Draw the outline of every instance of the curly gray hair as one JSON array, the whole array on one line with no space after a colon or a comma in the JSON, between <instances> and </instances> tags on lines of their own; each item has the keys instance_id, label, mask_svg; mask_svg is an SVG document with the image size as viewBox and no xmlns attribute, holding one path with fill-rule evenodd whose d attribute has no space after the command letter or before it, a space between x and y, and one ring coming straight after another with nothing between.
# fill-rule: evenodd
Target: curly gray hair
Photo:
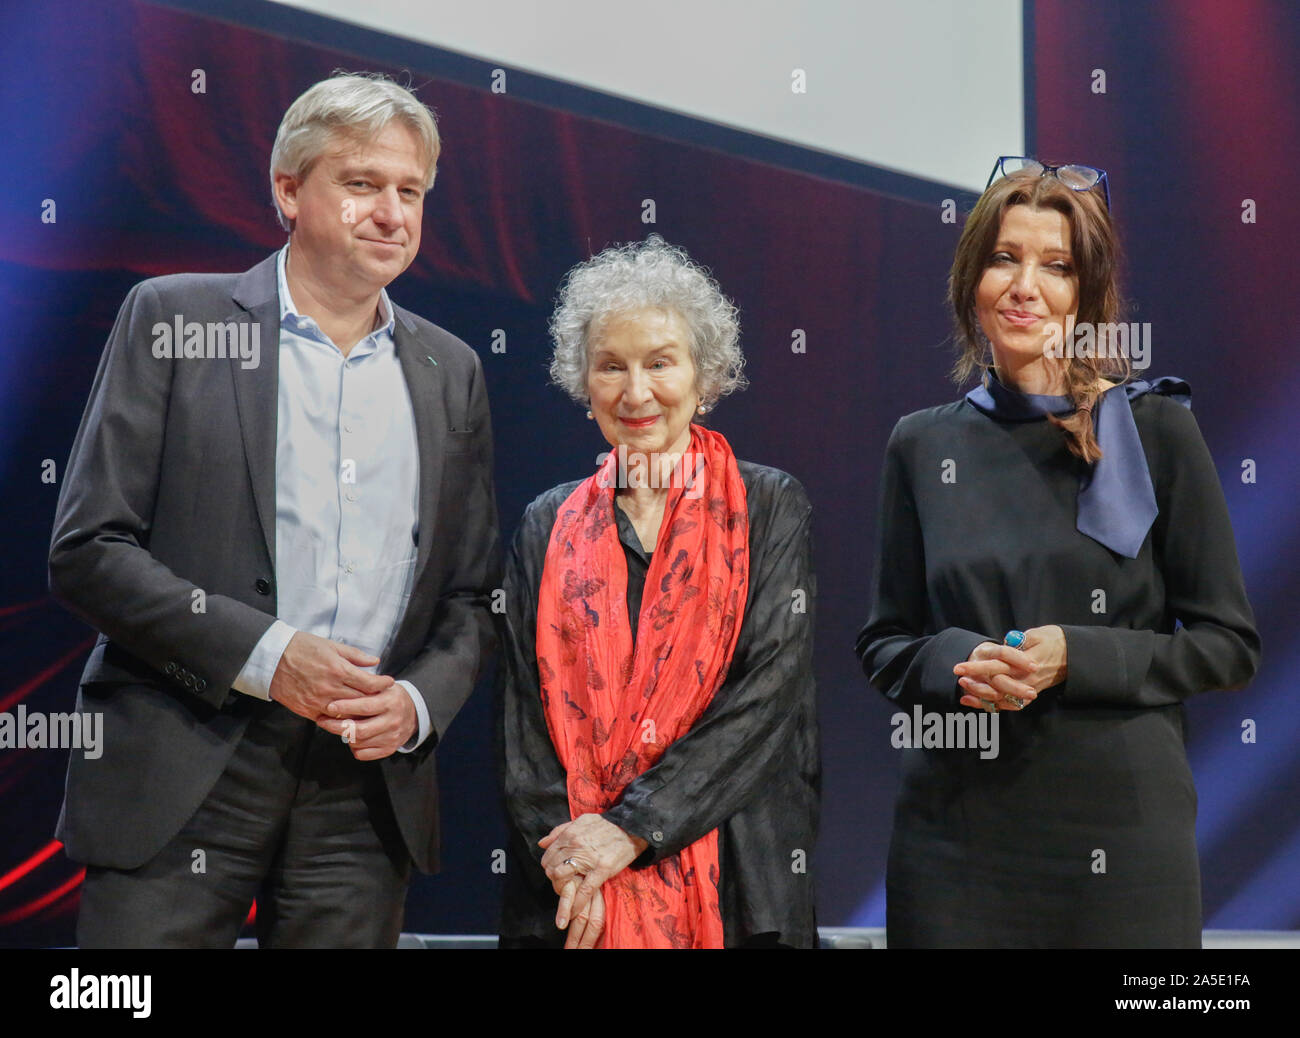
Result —
<instances>
[{"instance_id":1,"label":"curly gray hair","mask_svg":"<svg viewBox=\"0 0 1300 1038\"><path fill-rule=\"evenodd\" d=\"M683 249L668 244L656 233L645 241L610 247L569 271L561 287L549 330L555 348L550 366L551 380L582 405L588 402L587 382L588 350L609 320L617 315L642 308L670 310L678 313L692 332L691 355L696 373L696 391L705 407L711 407L718 399L747 385L742 372L744 361L739 345L738 311L706 269L696 264Z\"/></svg>"}]
</instances>

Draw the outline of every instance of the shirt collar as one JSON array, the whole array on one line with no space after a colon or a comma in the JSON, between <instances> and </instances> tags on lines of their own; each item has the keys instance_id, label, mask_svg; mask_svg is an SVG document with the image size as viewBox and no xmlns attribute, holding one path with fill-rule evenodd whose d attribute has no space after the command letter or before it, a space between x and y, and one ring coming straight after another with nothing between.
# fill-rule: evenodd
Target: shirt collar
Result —
<instances>
[{"instance_id":1,"label":"shirt collar","mask_svg":"<svg viewBox=\"0 0 1300 1038\"><path fill-rule=\"evenodd\" d=\"M329 341L311 316L301 314L296 308L289 289L286 270L289 242L277 255L277 279L281 327L288 330L323 341ZM381 289L379 301L379 318L382 323L366 337L368 339L381 333L391 337L395 326L395 315L385 288Z\"/></svg>"},{"instance_id":2,"label":"shirt collar","mask_svg":"<svg viewBox=\"0 0 1300 1038\"><path fill-rule=\"evenodd\" d=\"M616 525L621 543L635 554L644 563L648 565L652 552L647 552L642 545L630 517L617 503L616 497L613 505L616 521Z\"/></svg>"}]
</instances>

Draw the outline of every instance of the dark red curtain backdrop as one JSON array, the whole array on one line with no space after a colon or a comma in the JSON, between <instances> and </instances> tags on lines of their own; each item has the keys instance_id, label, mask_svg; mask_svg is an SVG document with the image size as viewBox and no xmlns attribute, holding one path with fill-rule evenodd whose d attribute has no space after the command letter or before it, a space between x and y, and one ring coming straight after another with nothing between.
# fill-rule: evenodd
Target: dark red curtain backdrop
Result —
<instances>
[{"instance_id":1,"label":"dark red curtain backdrop","mask_svg":"<svg viewBox=\"0 0 1300 1038\"><path fill-rule=\"evenodd\" d=\"M1300 8L1284 2L1219 3L1195 0L1185 3L1032 4L1035 99L1032 131L1039 154L1105 167L1128 256L1126 290L1134 320L1152 323L1152 373L1177 373L1190 380L1197 419L1214 454L1234 521L1238 548L1264 644L1264 666L1249 692L1200 697L1189 708L1191 757L1199 794L1198 835L1207 927L1300 927L1300 713L1293 677L1300 660L1296 620L1300 578L1300 465L1297 461L1300 319L1290 300L1300 279L1300 210L1294 173L1300 153ZM1106 72L1106 94L1092 93L1095 68ZM1254 461L1256 482L1243 483L1242 465ZM1245 724L1254 724L1257 742L1243 742ZM1247 203L1254 203L1255 222L1242 222Z\"/></svg>"},{"instance_id":2,"label":"dark red curtain backdrop","mask_svg":"<svg viewBox=\"0 0 1300 1038\"><path fill-rule=\"evenodd\" d=\"M817 652L826 778L823 835L815 854L823 925L879 924L896 759L889 746L888 705L865 684L850 648L867 608L877 475L886 437L900 414L952 398L942 291L958 228L939 219L944 198L970 205L965 194L562 87L509 69L505 95L489 91L491 65L265 4L58 1L0 15L0 111L11 184L0 196L0 299L9 317L0 363L1 490L11 543L0 585L0 641L10 663L0 687L0 709L69 710L90 635L46 596L44 559L57 487L39 478L45 458L63 467L107 330L128 287L142 277L182 270L244 270L284 242L270 203L268 161L277 123L293 97L337 68L406 73L438 115L445 146L417 261L390 289L396 301L453 330L482 354L497 432L499 504L507 537L526 503L554 483L588 474L604 441L547 379L546 319L562 273L604 245L658 232L709 266L740 306L751 389L723 403L715 419L740 456L789 470L806 485L814 505L818 594ZM1137 319L1153 322L1153 374L1179 373L1193 382L1198 417L1220 465L1265 643L1266 668L1251 692L1193 703L1192 752L1200 790L1207 922L1219 926L1300 926L1295 695L1296 540L1297 322L1287 303L1297 279L1297 54L1300 14L1283 4L1152 3L1028 4L1029 137L1042 157L1104 166L1128 250L1128 291ZM490 866L504 838L491 745L491 693L485 684L440 747L447 840L444 875L416 882L408 907L408 931L492 932L500 881ZM69 943L79 870L51 844L66 757L57 751L0 750L0 944ZM899 98L862 98L865 120ZM1258 461L1258 483L1239 482L1241 459ZM1257 200L1258 223L1240 223L1243 198ZM1258 743L1241 743L1242 719L1258 721ZM1106 94L1090 91L1094 68L1107 71ZM654 200L655 224L642 222L644 200ZM790 349L796 328L806 336L806 353ZM56 222L40 219L47 198L56 203Z\"/></svg>"}]
</instances>

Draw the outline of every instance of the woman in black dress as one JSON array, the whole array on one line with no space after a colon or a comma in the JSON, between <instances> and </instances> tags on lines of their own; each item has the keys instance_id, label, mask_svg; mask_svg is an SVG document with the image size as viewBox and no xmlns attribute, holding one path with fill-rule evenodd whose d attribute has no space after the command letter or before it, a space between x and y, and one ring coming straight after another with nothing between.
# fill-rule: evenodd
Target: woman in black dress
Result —
<instances>
[{"instance_id":1,"label":"woman in black dress","mask_svg":"<svg viewBox=\"0 0 1300 1038\"><path fill-rule=\"evenodd\" d=\"M742 381L735 308L685 253L652 236L648 241L606 250L569 273L553 320L553 379L584 407L612 449L595 476L554 487L530 504L518 528L506 573L501 741L502 781L512 828L501 934L502 947L810 947L816 942L810 857L816 830L820 775L811 656L815 581L811 566L810 506L800 483L780 470L735 460L723 438L696 420ZM679 695L690 700L689 709L664 703ZM688 492L675 477L693 471Z\"/></svg>"},{"instance_id":2,"label":"woman in black dress","mask_svg":"<svg viewBox=\"0 0 1300 1038\"><path fill-rule=\"evenodd\" d=\"M948 286L962 352L955 371L959 383L979 368L983 383L959 401L906 416L895 427L886 452L872 615L858 637L856 650L872 683L902 708L940 715L987 709L999 732L996 757L968 748L905 748L888 865L887 930L890 947L1200 947L1201 901L1195 830L1196 795L1185 752L1184 699L1196 692L1243 687L1258 668L1260 648L1218 476L1190 409L1190 390L1181 380L1127 381L1130 366L1117 340L1116 246L1104 172L1080 166L1050 167L1025 159L1000 159L960 238Z\"/></svg>"}]
</instances>

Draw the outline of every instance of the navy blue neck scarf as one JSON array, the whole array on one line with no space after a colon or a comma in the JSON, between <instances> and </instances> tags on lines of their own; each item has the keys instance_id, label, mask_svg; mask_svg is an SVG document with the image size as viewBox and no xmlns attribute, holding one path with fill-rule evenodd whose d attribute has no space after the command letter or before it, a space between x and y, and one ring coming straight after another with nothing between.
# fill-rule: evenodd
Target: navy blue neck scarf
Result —
<instances>
[{"instance_id":1,"label":"navy blue neck scarf","mask_svg":"<svg viewBox=\"0 0 1300 1038\"><path fill-rule=\"evenodd\" d=\"M1150 392L1171 397L1190 410L1190 387L1182 378L1164 377L1152 381L1136 380L1100 394L1093 406L1094 432L1104 457L1089 466L1080 479L1076 529L1124 557L1136 558L1158 512L1153 486L1129 401ZM1075 407L1067 396L1024 394L999 382L992 368L987 368L982 385L966 393L966 399L981 412L997 420L1013 422L1045 420L1047 414L1062 416L1072 413Z\"/></svg>"}]
</instances>

